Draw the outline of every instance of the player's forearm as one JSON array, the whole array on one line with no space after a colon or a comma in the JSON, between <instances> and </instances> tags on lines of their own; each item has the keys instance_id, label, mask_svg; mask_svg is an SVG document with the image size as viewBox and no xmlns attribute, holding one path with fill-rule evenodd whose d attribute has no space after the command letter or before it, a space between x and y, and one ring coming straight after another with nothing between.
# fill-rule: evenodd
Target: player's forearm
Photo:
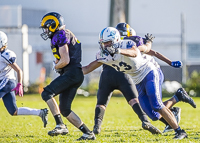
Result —
<instances>
[{"instance_id":1,"label":"player's forearm","mask_svg":"<svg viewBox=\"0 0 200 143\"><path fill-rule=\"evenodd\" d=\"M137 55L137 51L135 49L131 48L132 49L120 49L120 54L130 57L136 57Z\"/></svg>"},{"instance_id":2,"label":"player's forearm","mask_svg":"<svg viewBox=\"0 0 200 143\"><path fill-rule=\"evenodd\" d=\"M22 85L22 81L23 73L21 69L17 72L18 83L21 83Z\"/></svg>"},{"instance_id":3,"label":"player's forearm","mask_svg":"<svg viewBox=\"0 0 200 143\"><path fill-rule=\"evenodd\" d=\"M17 72L17 75L18 83L21 83L22 84L23 73L21 69L17 64L18 63L14 63L9 65Z\"/></svg>"},{"instance_id":4,"label":"player's forearm","mask_svg":"<svg viewBox=\"0 0 200 143\"><path fill-rule=\"evenodd\" d=\"M171 66L171 60L166 57L160 53L153 50L151 50L147 53L145 54L150 54L148 55L154 56L161 60L165 62Z\"/></svg>"},{"instance_id":5,"label":"player's forearm","mask_svg":"<svg viewBox=\"0 0 200 143\"><path fill-rule=\"evenodd\" d=\"M60 61L56 64L55 69L60 69L68 65L70 61L70 59L64 59L66 60L62 59L60 60L58 60Z\"/></svg>"},{"instance_id":6,"label":"player's forearm","mask_svg":"<svg viewBox=\"0 0 200 143\"><path fill-rule=\"evenodd\" d=\"M95 61L91 62L89 65L82 67L82 70L84 75L89 73L96 69L97 68L102 65L102 63Z\"/></svg>"},{"instance_id":7,"label":"player's forearm","mask_svg":"<svg viewBox=\"0 0 200 143\"><path fill-rule=\"evenodd\" d=\"M141 52L146 53L147 53L151 50L152 44L151 42L147 42L146 44L138 46L138 48Z\"/></svg>"}]
</instances>

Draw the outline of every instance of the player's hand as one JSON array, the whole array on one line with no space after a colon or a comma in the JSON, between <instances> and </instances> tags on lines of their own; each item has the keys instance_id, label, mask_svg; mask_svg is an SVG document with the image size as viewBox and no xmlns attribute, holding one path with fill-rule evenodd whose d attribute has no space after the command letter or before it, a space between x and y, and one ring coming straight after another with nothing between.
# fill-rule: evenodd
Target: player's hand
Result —
<instances>
[{"instance_id":1,"label":"player's hand","mask_svg":"<svg viewBox=\"0 0 200 143\"><path fill-rule=\"evenodd\" d=\"M56 64L54 60L53 62L53 65L52 70L56 73L62 72L61 71L61 69L55 69Z\"/></svg>"},{"instance_id":2,"label":"player's hand","mask_svg":"<svg viewBox=\"0 0 200 143\"><path fill-rule=\"evenodd\" d=\"M20 83L18 83L16 87L10 91L15 91L16 96L18 93L19 95L19 96L23 97L23 85Z\"/></svg>"},{"instance_id":3,"label":"player's hand","mask_svg":"<svg viewBox=\"0 0 200 143\"><path fill-rule=\"evenodd\" d=\"M182 62L180 61L172 61L171 64L172 67L178 68L182 67Z\"/></svg>"},{"instance_id":4,"label":"player's hand","mask_svg":"<svg viewBox=\"0 0 200 143\"><path fill-rule=\"evenodd\" d=\"M114 48L111 46L112 47L107 47L106 50L111 54L109 55L119 54L120 53L120 49L118 48Z\"/></svg>"},{"instance_id":5,"label":"player's hand","mask_svg":"<svg viewBox=\"0 0 200 143\"><path fill-rule=\"evenodd\" d=\"M148 32L146 36L145 34L146 42L148 42L149 41L153 43L153 41L155 37L155 35L154 37L151 33L150 36Z\"/></svg>"}]
</instances>

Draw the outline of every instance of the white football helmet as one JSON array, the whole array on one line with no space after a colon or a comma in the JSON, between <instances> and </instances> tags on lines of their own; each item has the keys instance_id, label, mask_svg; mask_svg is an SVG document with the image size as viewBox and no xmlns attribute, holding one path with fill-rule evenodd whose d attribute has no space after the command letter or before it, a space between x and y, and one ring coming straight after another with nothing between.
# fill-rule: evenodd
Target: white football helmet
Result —
<instances>
[{"instance_id":1,"label":"white football helmet","mask_svg":"<svg viewBox=\"0 0 200 143\"><path fill-rule=\"evenodd\" d=\"M8 39L6 34L4 32L0 31L0 49L5 46L7 46Z\"/></svg>"},{"instance_id":2,"label":"white football helmet","mask_svg":"<svg viewBox=\"0 0 200 143\"><path fill-rule=\"evenodd\" d=\"M102 50L104 51L106 47L104 45L105 42L112 41L112 43L111 47L116 48L120 47L119 46L119 42L121 41L120 37L120 33L119 32L116 28L112 27L107 27L105 28L100 32L99 37L99 42L101 50Z\"/></svg>"}]
</instances>

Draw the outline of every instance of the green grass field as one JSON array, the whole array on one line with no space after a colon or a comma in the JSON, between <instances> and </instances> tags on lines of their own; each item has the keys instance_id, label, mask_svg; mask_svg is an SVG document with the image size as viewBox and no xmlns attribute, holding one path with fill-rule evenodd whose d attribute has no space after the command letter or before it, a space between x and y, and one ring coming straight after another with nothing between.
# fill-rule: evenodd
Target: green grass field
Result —
<instances>
[{"instance_id":1,"label":"green grass field","mask_svg":"<svg viewBox=\"0 0 200 143\"><path fill-rule=\"evenodd\" d=\"M181 120L180 125L188 134L188 138L180 141L175 140L171 139L174 137L174 132L170 132L162 135L153 135L147 131L143 130L142 129L140 121L127 103L123 97L112 97L110 102L107 108L102 126L102 130L101 134L96 136L97 139L94 141L85 141L88 142L103 142L107 143L112 142L132 142L141 143L146 142L171 143L180 142L184 143L186 142L191 143L196 142L200 142L200 122L198 122L200 119L199 115L200 111L199 104L200 106L200 98L194 98L197 105L196 109L192 108L189 104L179 103L176 106L182 107ZM63 117L63 120L69 130L69 134L63 136L59 136L51 137L47 135L47 132L55 127L55 122L53 117L49 110L48 116L49 120L46 128L43 128L43 124L40 118L36 116L20 116L14 117L10 116L4 106L2 101L0 101L0 108L1 114L0 121L1 125L0 130L0 143L6 142L19 143L40 143L38 142L46 143L50 143L73 142L83 134ZM87 126L91 129L93 128L94 111L96 102L96 97L79 97L81 96L75 98L72 106L72 110L80 117ZM38 109L47 107L46 103L43 101L39 95L26 95L23 97L17 97L17 103L18 107L24 106L25 107L38 108ZM165 125L158 121L152 121L152 124L159 128L163 132Z\"/></svg>"}]
</instances>

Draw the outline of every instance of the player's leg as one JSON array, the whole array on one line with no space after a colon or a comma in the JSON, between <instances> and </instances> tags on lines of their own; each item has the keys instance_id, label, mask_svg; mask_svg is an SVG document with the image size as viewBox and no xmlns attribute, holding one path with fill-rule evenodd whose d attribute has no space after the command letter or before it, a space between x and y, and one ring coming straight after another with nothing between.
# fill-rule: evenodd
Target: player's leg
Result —
<instances>
[{"instance_id":1,"label":"player's leg","mask_svg":"<svg viewBox=\"0 0 200 143\"><path fill-rule=\"evenodd\" d=\"M34 109L27 107L21 107L17 108L16 101L15 93L14 91L10 92L15 86L15 81L13 80L9 80L7 84L6 84L4 88L2 88L0 92L1 94L3 93L6 95L4 95L2 99L4 103L5 106L10 114L10 115L14 116L23 115L34 115L39 116L41 117L44 124L44 127L46 127L47 121L48 120L47 117L48 110L46 109ZM4 93L8 93L6 94Z\"/></svg>"},{"instance_id":2,"label":"player's leg","mask_svg":"<svg viewBox=\"0 0 200 143\"><path fill-rule=\"evenodd\" d=\"M142 109L139 102L138 97L138 93L135 84L134 85L133 81L129 75L121 73L121 75L117 75L121 78L119 78L120 82L119 87L118 89L122 92L127 101L132 108L135 113L137 114L139 119L141 120L143 129L145 129L149 131L153 134L161 134L161 131L152 125L148 119L147 115L145 113Z\"/></svg>"},{"instance_id":3,"label":"player's leg","mask_svg":"<svg viewBox=\"0 0 200 143\"><path fill-rule=\"evenodd\" d=\"M94 133L91 131L89 129L83 122L71 109L71 105L75 97L77 90L82 83L83 81L83 75L82 70L75 70L74 68L74 72L77 72L77 77L75 78L73 78L73 84L66 90L61 93L59 97L60 105L59 104L60 110L62 115L67 118L68 121L80 130L84 134L77 140L92 140L96 139Z\"/></svg>"},{"instance_id":4,"label":"player's leg","mask_svg":"<svg viewBox=\"0 0 200 143\"><path fill-rule=\"evenodd\" d=\"M177 107L173 107L169 109L171 110L171 111L174 115L178 124L180 123L181 118L180 114L181 116L181 108ZM164 130L163 133L173 131L173 129L164 119L165 118L160 118L162 119L166 122L164 122L165 124L166 125Z\"/></svg>"},{"instance_id":5,"label":"player's leg","mask_svg":"<svg viewBox=\"0 0 200 143\"><path fill-rule=\"evenodd\" d=\"M61 94L60 95L59 97L60 105L59 104L60 110L62 115L67 118L67 120L82 132L83 132L83 136L79 139L82 140L87 140L85 139L94 140L95 138L95 137L92 131L89 130L89 129L79 117L79 116L74 113L71 109L71 105L73 101L78 87L71 87L70 89L65 91Z\"/></svg>"},{"instance_id":6,"label":"player's leg","mask_svg":"<svg viewBox=\"0 0 200 143\"><path fill-rule=\"evenodd\" d=\"M95 134L99 134L101 131L101 127L103 120L106 108L106 106L107 106L110 99L112 95L112 92L110 92L107 90L103 90L99 89L97 93L97 104L95 110L94 124L93 131Z\"/></svg>"},{"instance_id":7,"label":"player's leg","mask_svg":"<svg viewBox=\"0 0 200 143\"><path fill-rule=\"evenodd\" d=\"M62 75L53 80L49 85L44 88L44 90L41 95L43 100L45 101L50 109L51 112L54 117L56 124L56 125L55 129L52 130L47 133L51 136L55 136L60 134L63 135L64 135L68 133L67 127L65 126L63 122L60 114L60 110L58 105L54 97L55 96L69 88L74 81L72 81L74 80L70 77L73 76L73 71L71 70L72 71L68 71Z\"/></svg>"},{"instance_id":8,"label":"player's leg","mask_svg":"<svg viewBox=\"0 0 200 143\"><path fill-rule=\"evenodd\" d=\"M159 112L162 116L167 122L174 130L177 134L174 138L177 139L181 139L187 137L187 135L183 129L182 131L176 120L172 112L162 103L161 94L162 94L161 87L163 80L163 74L161 70L153 70L146 76L145 81L146 84L145 85L146 90L149 100L150 103L153 110Z\"/></svg>"},{"instance_id":9,"label":"player's leg","mask_svg":"<svg viewBox=\"0 0 200 143\"><path fill-rule=\"evenodd\" d=\"M157 121L158 120L165 124L165 127L166 125L164 132L162 133L166 132L173 131L173 130L169 125L165 119L160 115L161 114L153 110L149 102L148 96L144 94L146 93L144 92L142 93L141 91L140 95L142 96L139 96L139 101L141 106L144 111L148 116L148 117L154 121ZM177 107L170 109L174 115L178 123L180 122L180 111L182 111L178 108ZM142 85L138 85L136 86L140 86Z\"/></svg>"},{"instance_id":10,"label":"player's leg","mask_svg":"<svg viewBox=\"0 0 200 143\"><path fill-rule=\"evenodd\" d=\"M174 105L180 101L187 103L188 103L194 108L196 108L196 104L193 100L187 93L184 89L185 88L179 88L173 97L166 101L164 103L167 108L170 108Z\"/></svg>"},{"instance_id":11,"label":"player's leg","mask_svg":"<svg viewBox=\"0 0 200 143\"><path fill-rule=\"evenodd\" d=\"M112 93L115 88L115 78L113 77L116 71L112 72L112 69L108 71L103 71L101 74L99 84L99 88L97 94L97 104L95 110L94 124L93 131L95 134L99 134L101 131L101 125L103 121L103 118L105 113L106 107L108 104L112 95ZM111 68L110 66L109 68Z\"/></svg>"}]
</instances>

